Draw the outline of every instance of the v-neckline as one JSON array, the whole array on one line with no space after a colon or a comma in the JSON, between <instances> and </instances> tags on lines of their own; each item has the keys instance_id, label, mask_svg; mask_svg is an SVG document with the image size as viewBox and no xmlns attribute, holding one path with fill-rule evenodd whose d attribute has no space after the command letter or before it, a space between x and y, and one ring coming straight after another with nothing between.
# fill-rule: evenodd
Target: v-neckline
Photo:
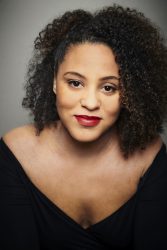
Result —
<instances>
[{"instance_id":1,"label":"v-neckline","mask_svg":"<svg viewBox=\"0 0 167 250\"><path fill-rule=\"evenodd\" d=\"M163 148L166 148L164 143L161 147L160 149L156 155L153 161L145 173L141 179L140 177L138 184L136 192L123 204L116 210L112 213L104 218L85 228L82 226L70 216L55 203L44 194L31 180L27 175L23 168L21 164L12 151L8 146L3 139L3 137L1 137L1 141L8 151L11 157L17 162L18 168L19 173L23 174L26 179L27 183L33 188L31 189L35 189L42 199L47 202L58 212L65 218L79 228L85 232L91 230L92 228L102 224L107 220L111 219L125 207L134 199L136 198L138 192L142 185L141 184L142 181L145 180L145 176L149 173Z\"/></svg>"},{"instance_id":2,"label":"v-neckline","mask_svg":"<svg viewBox=\"0 0 167 250\"><path fill-rule=\"evenodd\" d=\"M55 203L51 200L41 191L40 190L28 177L24 171L24 170L21 166L20 170L24 175L28 183L28 185L30 185L32 189L36 189L35 190L42 199L50 205L53 209L54 210L60 214L69 221L76 226L82 230L86 231L90 231L92 228L97 227L97 226L102 224L105 223L106 220L112 219L112 217L118 213L131 202L132 202L132 200L136 198L138 192L138 188L137 190L128 200L115 211L99 221L98 221L91 225L85 228L82 226L75 220L70 216L62 209Z\"/></svg>"}]
</instances>

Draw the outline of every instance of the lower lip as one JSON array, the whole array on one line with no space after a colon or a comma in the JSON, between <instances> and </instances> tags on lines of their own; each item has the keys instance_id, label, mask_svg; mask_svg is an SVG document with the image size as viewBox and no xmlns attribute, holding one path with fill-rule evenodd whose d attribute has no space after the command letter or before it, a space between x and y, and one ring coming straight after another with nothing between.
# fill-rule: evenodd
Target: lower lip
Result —
<instances>
[{"instance_id":1,"label":"lower lip","mask_svg":"<svg viewBox=\"0 0 167 250\"><path fill-rule=\"evenodd\" d=\"M95 126L100 122L100 119L96 119L92 120L94 119L89 120L82 117L75 116L75 117L81 126L82 125L90 127Z\"/></svg>"}]
</instances>

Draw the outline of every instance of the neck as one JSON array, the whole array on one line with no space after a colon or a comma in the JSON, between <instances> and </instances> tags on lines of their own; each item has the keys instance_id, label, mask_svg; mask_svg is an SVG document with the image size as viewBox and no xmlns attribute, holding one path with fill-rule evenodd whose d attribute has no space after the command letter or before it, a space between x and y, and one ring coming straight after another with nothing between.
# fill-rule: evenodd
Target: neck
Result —
<instances>
[{"instance_id":1,"label":"neck","mask_svg":"<svg viewBox=\"0 0 167 250\"><path fill-rule=\"evenodd\" d=\"M58 122L57 124L55 136L56 144L60 146L58 147L63 150L67 154L71 156L78 157L82 157L80 156L87 158L102 155L108 152L114 148L112 147L115 147L117 143L117 137L116 130L114 127L112 131L107 131L100 137L97 140L89 142L81 142L74 139L68 132L61 122Z\"/></svg>"}]
</instances>

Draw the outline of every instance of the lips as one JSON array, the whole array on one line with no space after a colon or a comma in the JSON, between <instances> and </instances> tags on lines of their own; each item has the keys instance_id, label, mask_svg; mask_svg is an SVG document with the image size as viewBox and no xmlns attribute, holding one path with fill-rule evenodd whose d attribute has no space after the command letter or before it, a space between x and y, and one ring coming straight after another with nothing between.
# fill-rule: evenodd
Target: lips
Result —
<instances>
[{"instance_id":1,"label":"lips","mask_svg":"<svg viewBox=\"0 0 167 250\"><path fill-rule=\"evenodd\" d=\"M102 119L99 117L93 116L77 115L75 117L80 125L82 125L88 127L96 126L100 121Z\"/></svg>"},{"instance_id":2,"label":"lips","mask_svg":"<svg viewBox=\"0 0 167 250\"><path fill-rule=\"evenodd\" d=\"M100 120L101 118L96 116L92 116L80 115L76 115L76 117L81 118L88 120Z\"/></svg>"}]
</instances>

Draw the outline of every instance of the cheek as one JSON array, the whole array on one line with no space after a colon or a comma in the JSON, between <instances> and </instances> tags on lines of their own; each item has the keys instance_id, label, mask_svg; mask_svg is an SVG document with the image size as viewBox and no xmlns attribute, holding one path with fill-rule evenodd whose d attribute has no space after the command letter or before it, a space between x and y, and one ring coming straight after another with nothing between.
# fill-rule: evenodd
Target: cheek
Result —
<instances>
[{"instance_id":1,"label":"cheek","mask_svg":"<svg viewBox=\"0 0 167 250\"><path fill-rule=\"evenodd\" d=\"M73 107L78 103L79 99L77 94L75 93L73 93L64 89L65 90L58 90L56 96L56 104L57 108L62 108L69 109Z\"/></svg>"},{"instance_id":2,"label":"cheek","mask_svg":"<svg viewBox=\"0 0 167 250\"><path fill-rule=\"evenodd\" d=\"M102 107L104 107L104 112L105 110L106 114L112 117L112 116L116 116L119 115L121 109L120 98L119 96L115 96L115 98L114 96L111 102L111 100L104 103L106 104Z\"/></svg>"}]
</instances>

